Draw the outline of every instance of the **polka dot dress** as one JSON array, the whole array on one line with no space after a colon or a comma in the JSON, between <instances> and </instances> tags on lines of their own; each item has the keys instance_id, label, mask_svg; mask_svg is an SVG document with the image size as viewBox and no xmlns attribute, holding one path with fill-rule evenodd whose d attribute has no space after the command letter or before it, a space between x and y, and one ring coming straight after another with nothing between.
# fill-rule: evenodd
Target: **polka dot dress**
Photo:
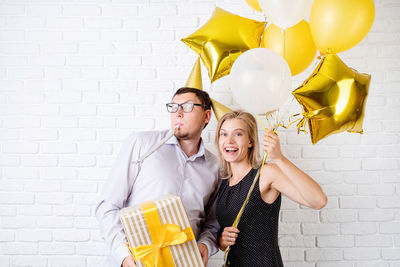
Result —
<instances>
[{"instance_id":1,"label":"polka dot dress","mask_svg":"<svg viewBox=\"0 0 400 267\"><path fill-rule=\"evenodd\" d=\"M240 232L237 237L235 245L232 246L228 255L229 267L278 267L283 265L278 244L278 225L279 213L281 202L281 194L273 203L268 204L263 201L260 194L258 180L241 217L238 227ZM224 228L232 225L246 197L257 172L257 169L252 169L239 183L233 186L229 186L229 180L223 180L219 189L216 209L218 221L221 227L220 235Z\"/></svg>"}]
</instances>

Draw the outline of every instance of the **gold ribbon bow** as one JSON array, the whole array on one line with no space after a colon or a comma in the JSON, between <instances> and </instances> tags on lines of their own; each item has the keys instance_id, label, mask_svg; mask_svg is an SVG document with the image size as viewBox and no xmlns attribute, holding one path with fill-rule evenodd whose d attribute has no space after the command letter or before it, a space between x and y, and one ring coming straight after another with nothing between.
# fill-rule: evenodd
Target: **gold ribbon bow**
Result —
<instances>
[{"instance_id":1,"label":"gold ribbon bow","mask_svg":"<svg viewBox=\"0 0 400 267\"><path fill-rule=\"evenodd\" d=\"M156 206L152 200L141 205L143 212L150 234L153 244L140 246L132 248L128 246L136 261L140 261L147 267L170 267L175 266L173 260L169 247L173 245L181 244L194 239L194 235L191 226L181 231L179 225L171 224L166 224L162 225Z\"/></svg>"}]
</instances>

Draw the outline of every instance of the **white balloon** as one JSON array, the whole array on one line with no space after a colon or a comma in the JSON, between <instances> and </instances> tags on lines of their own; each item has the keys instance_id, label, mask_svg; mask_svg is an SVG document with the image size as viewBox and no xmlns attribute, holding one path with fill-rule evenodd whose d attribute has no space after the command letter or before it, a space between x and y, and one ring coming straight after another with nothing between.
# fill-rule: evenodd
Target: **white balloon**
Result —
<instances>
[{"instance_id":1,"label":"white balloon","mask_svg":"<svg viewBox=\"0 0 400 267\"><path fill-rule=\"evenodd\" d=\"M264 114L270 111L277 109L282 106L289 96L291 91L291 72L289 66L282 56L270 49L264 48L256 48L247 51L240 55L235 61L231 69L230 78L232 94L236 102L244 109L253 114Z\"/></svg>"},{"instance_id":2,"label":"white balloon","mask_svg":"<svg viewBox=\"0 0 400 267\"><path fill-rule=\"evenodd\" d=\"M267 18L267 21L272 23L284 29L294 26L310 14L311 10L314 0L259 0L259 4Z\"/></svg>"}]
</instances>

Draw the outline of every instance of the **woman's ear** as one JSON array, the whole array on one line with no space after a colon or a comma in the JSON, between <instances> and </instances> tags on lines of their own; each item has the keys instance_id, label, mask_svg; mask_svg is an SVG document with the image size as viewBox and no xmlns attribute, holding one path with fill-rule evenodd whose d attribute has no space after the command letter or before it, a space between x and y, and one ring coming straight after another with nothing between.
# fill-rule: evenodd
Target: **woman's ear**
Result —
<instances>
[{"instance_id":1,"label":"woman's ear","mask_svg":"<svg viewBox=\"0 0 400 267\"><path fill-rule=\"evenodd\" d=\"M250 141L248 147L249 148L253 147L253 143L254 142Z\"/></svg>"}]
</instances>

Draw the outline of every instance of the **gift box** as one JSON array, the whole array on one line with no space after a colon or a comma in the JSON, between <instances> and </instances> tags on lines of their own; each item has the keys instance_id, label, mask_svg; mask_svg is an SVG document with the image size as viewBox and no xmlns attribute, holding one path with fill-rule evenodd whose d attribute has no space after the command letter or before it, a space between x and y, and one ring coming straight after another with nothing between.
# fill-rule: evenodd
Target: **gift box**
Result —
<instances>
[{"instance_id":1,"label":"gift box","mask_svg":"<svg viewBox=\"0 0 400 267\"><path fill-rule=\"evenodd\" d=\"M139 205L125 208L120 211L120 216L131 251L139 267L204 267L198 247L192 229L180 198L176 196L168 196L143 203Z\"/></svg>"}]
</instances>

